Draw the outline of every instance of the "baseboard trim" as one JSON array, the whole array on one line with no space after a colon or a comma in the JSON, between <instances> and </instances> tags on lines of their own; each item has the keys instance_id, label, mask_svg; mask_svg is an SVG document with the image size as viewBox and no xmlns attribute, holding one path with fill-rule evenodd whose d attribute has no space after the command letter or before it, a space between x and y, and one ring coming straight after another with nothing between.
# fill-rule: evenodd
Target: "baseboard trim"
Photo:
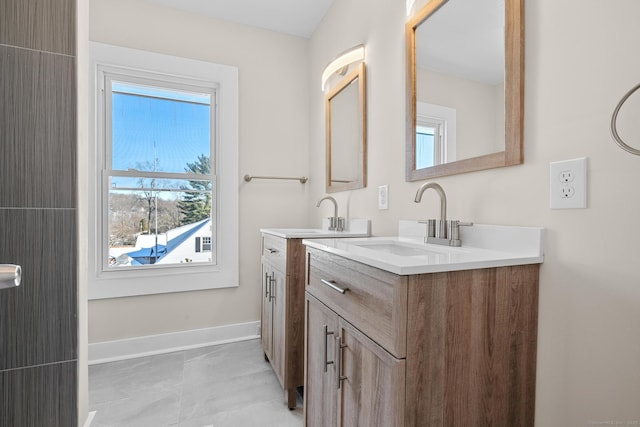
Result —
<instances>
[{"instance_id":1,"label":"baseboard trim","mask_svg":"<svg viewBox=\"0 0 640 427\"><path fill-rule=\"evenodd\" d=\"M92 365L172 352L222 344L260 338L260 321L228 325L216 327L183 331L170 333L88 344L88 364Z\"/></svg>"},{"instance_id":2,"label":"baseboard trim","mask_svg":"<svg viewBox=\"0 0 640 427\"><path fill-rule=\"evenodd\" d=\"M91 411L93 412L89 412L84 424L84 427L90 427L93 420L95 416L97 411Z\"/></svg>"}]
</instances>

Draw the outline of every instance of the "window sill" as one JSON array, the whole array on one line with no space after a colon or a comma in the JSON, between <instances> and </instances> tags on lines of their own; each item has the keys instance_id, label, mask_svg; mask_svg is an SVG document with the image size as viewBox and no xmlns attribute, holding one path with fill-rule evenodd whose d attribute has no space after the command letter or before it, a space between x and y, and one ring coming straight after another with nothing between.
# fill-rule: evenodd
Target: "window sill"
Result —
<instances>
[{"instance_id":1,"label":"window sill","mask_svg":"<svg viewBox=\"0 0 640 427\"><path fill-rule=\"evenodd\" d=\"M239 287L238 268L222 270L215 266L193 266L169 266L165 268L153 270L146 269L142 271L129 270L100 272L89 287L89 300L125 297L180 292Z\"/></svg>"}]
</instances>

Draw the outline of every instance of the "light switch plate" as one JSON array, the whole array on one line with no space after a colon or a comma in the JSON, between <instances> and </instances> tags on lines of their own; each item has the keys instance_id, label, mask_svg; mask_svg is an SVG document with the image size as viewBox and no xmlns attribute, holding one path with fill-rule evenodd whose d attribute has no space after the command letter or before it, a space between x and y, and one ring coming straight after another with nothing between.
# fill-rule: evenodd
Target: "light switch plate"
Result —
<instances>
[{"instance_id":1,"label":"light switch plate","mask_svg":"<svg viewBox=\"0 0 640 427\"><path fill-rule=\"evenodd\" d=\"M383 185L378 187L378 209L381 210L387 210L388 208L388 187L387 185Z\"/></svg>"},{"instance_id":2,"label":"light switch plate","mask_svg":"<svg viewBox=\"0 0 640 427\"><path fill-rule=\"evenodd\" d=\"M550 209L574 209L587 208L587 157L570 160L554 162L550 162Z\"/></svg>"}]
</instances>

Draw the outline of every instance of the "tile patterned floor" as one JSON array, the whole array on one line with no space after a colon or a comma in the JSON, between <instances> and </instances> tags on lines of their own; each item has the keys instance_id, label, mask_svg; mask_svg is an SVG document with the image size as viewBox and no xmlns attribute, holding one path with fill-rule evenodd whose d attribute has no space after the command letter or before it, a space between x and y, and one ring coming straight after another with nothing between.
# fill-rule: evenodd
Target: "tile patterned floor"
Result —
<instances>
[{"instance_id":1,"label":"tile patterned floor","mask_svg":"<svg viewBox=\"0 0 640 427\"><path fill-rule=\"evenodd\" d=\"M283 391L269 364L265 362L259 339L98 365L89 366L90 411L98 411L90 427L161 427L166 426L189 427L299 427L303 425L303 410L300 402L295 410L290 411L285 404Z\"/></svg>"}]
</instances>

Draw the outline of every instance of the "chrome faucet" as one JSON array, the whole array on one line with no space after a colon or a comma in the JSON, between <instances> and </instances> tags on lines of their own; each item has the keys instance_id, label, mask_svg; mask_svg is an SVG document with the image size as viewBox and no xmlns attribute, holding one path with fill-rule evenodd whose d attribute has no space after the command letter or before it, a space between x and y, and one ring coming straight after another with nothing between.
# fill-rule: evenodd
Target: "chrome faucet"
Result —
<instances>
[{"instance_id":1,"label":"chrome faucet","mask_svg":"<svg viewBox=\"0 0 640 427\"><path fill-rule=\"evenodd\" d=\"M336 201L333 197L329 196L323 196L317 203L316 207L320 207L321 201L328 200L332 202L334 206L334 213L333 217L329 217L329 231L343 231L344 227L344 218L338 217L338 206Z\"/></svg>"},{"instance_id":2,"label":"chrome faucet","mask_svg":"<svg viewBox=\"0 0 640 427\"><path fill-rule=\"evenodd\" d=\"M459 229L460 226L470 226L473 224L456 220L447 221L447 202L446 195L443 188L437 183L433 182L427 182L420 187L417 192L414 200L415 204L421 202L422 196L425 191L430 188L436 191L440 198L440 220L430 219L426 221L427 227L427 233L425 239L425 243L431 243L452 246L460 246L461 244Z\"/></svg>"}]
</instances>

